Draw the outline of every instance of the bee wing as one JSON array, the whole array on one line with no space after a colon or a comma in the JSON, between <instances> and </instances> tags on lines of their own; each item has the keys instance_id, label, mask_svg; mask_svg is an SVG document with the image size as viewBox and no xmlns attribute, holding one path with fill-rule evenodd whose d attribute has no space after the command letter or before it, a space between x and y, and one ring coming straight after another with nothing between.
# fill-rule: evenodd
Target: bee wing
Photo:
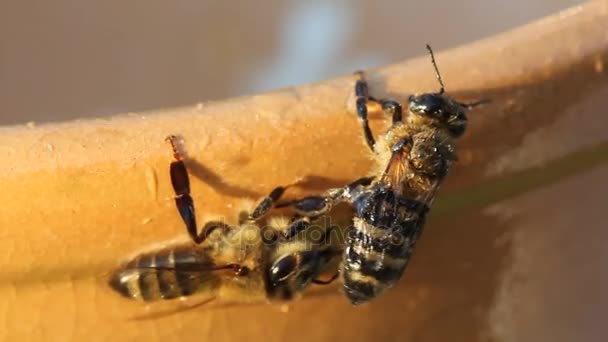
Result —
<instances>
[{"instance_id":1,"label":"bee wing","mask_svg":"<svg viewBox=\"0 0 608 342\"><path fill-rule=\"evenodd\" d=\"M442 179L436 179L426 186L413 189L408 187L405 181L411 171L409 168L409 150L405 148L409 138L405 138L395 146L398 148L393 148L392 154L384 173L381 178L380 182L388 185L392 191L401 196L408 203L404 205L408 208L408 216L413 215L411 223L415 225L411 227L412 240L414 244L422 232L426 219L426 215L441 183Z\"/></svg>"},{"instance_id":2,"label":"bee wing","mask_svg":"<svg viewBox=\"0 0 608 342\"><path fill-rule=\"evenodd\" d=\"M185 273L202 273L215 271L226 270L232 270L236 271L239 269L239 265L235 264L218 265L208 264L185 263L181 264L177 264L174 266L156 265L144 266L140 266L136 268L143 269L150 269L164 271L169 271Z\"/></svg>"},{"instance_id":3,"label":"bee wing","mask_svg":"<svg viewBox=\"0 0 608 342\"><path fill-rule=\"evenodd\" d=\"M443 180L443 178L437 178L428 186L426 191L424 191L417 196L417 200L427 205L427 211L430 206L436 195L436 192ZM451 155L454 159L449 159L446 161L447 165L447 169L449 169L450 165L456 157L455 155ZM441 145L445 143L445 139L438 144Z\"/></svg>"},{"instance_id":4,"label":"bee wing","mask_svg":"<svg viewBox=\"0 0 608 342\"><path fill-rule=\"evenodd\" d=\"M386 167L384 172L378 181L381 183L387 184L392 187L394 191L401 193L404 191L401 187L402 181L407 175L408 171L407 152L402 148L392 150L391 157Z\"/></svg>"},{"instance_id":5,"label":"bee wing","mask_svg":"<svg viewBox=\"0 0 608 342\"><path fill-rule=\"evenodd\" d=\"M432 202L435 197L436 192L439 187L440 183L441 185L441 180L435 180L430 186L427 190L420 193L416 196L416 200L424 204L428 207L430 206Z\"/></svg>"},{"instance_id":6,"label":"bee wing","mask_svg":"<svg viewBox=\"0 0 608 342\"><path fill-rule=\"evenodd\" d=\"M145 312L133 315L127 318L133 320L147 320L160 318L210 305L214 307L224 307L239 304L238 299L234 302L224 300L215 301L218 297L217 290L226 279L235 277L235 272L241 268L234 264L219 265L186 263L178 264L176 266L156 265L133 268L132 270L138 272L140 279L158 280L155 286L163 287L163 300L152 301L144 308Z\"/></svg>"},{"instance_id":7,"label":"bee wing","mask_svg":"<svg viewBox=\"0 0 608 342\"><path fill-rule=\"evenodd\" d=\"M198 308L207 304L215 300L215 297L211 297L207 298L203 298L198 301L190 297L187 301L181 301L178 303L159 303L155 304L153 308L151 307L146 308L146 312L142 314L138 314L134 316L130 317L130 320L147 320L156 319L169 316L185 311L189 311ZM166 304L168 305L161 305Z\"/></svg>"},{"instance_id":8,"label":"bee wing","mask_svg":"<svg viewBox=\"0 0 608 342\"><path fill-rule=\"evenodd\" d=\"M443 179L436 179L430 184L426 186L424 191L411 189L404 187L404 180L406 180L410 172L409 151L406 147L411 141L411 137L405 137L394 146L391 157L381 178L380 182L388 185L396 193L405 197L412 198L427 206L430 206L441 183Z\"/></svg>"},{"instance_id":9,"label":"bee wing","mask_svg":"<svg viewBox=\"0 0 608 342\"><path fill-rule=\"evenodd\" d=\"M168 253L160 253L145 255L135 259L115 271L110 278L109 285L117 292L126 297L145 300L150 302L155 301L190 296L196 293L211 293L215 291L225 277L232 271L238 270L238 266L231 264L217 265L206 259L197 258L192 250L183 250L178 253L173 250Z\"/></svg>"}]
</instances>

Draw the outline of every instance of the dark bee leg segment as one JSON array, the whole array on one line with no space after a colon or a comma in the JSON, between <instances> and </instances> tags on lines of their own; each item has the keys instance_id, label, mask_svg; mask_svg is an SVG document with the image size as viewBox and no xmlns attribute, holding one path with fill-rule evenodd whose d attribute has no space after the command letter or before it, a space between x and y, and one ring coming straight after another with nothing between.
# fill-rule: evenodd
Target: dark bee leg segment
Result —
<instances>
[{"instance_id":1,"label":"dark bee leg segment","mask_svg":"<svg viewBox=\"0 0 608 342\"><path fill-rule=\"evenodd\" d=\"M359 118L361 121L362 127L366 141L369 147L373 151L375 151L374 147L375 145L375 140L371 131L368 120L367 113L367 99L361 97L357 99L357 111Z\"/></svg>"},{"instance_id":2,"label":"dark bee leg segment","mask_svg":"<svg viewBox=\"0 0 608 342\"><path fill-rule=\"evenodd\" d=\"M172 185L176 196L184 196L190 194L190 189L189 178L184 162L181 160L175 160L170 165L170 176Z\"/></svg>"},{"instance_id":3,"label":"dark bee leg segment","mask_svg":"<svg viewBox=\"0 0 608 342\"><path fill-rule=\"evenodd\" d=\"M362 70L356 73L359 77L355 85L356 105L357 114L361 122L362 127L366 141L370 149L374 152L375 141L370 126L369 128L368 116L367 103L369 99L370 101L367 82L365 81Z\"/></svg>"},{"instance_id":4,"label":"dark bee leg segment","mask_svg":"<svg viewBox=\"0 0 608 342\"><path fill-rule=\"evenodd\" d=\"M272 190L270 194L259 202L259 203L248 217L248 220L255 221L259 219L265 215L268 211L274 207L276 202L280 199L287 187L279 186Z\"/></svg>"},{"instance_id":5,"label":"dark bee leg segment","mask_svg":"<svg viewBox=\"0 0 608 342\"><path fill-rule=\"evenodd\" d=\"M402 108L401 104L395 101L389 100L382 100L380 103L382 107L383 112L388 116L392 116L392 123L394 126L394 124L402 122Z\"/></svg>"},{"instance_id":6,"label":"dark bee leg segment","mask_svg":"<svg viewBox=\"0 0 608 342\"><path fill-rule=\"evenodd\" d=\"M190 195L190 190L189 177L184 162L183 162L174 142L175 136L170 136L166 139L171 143L175 160L170 165L170 176L175 195L175 203L181 217L187 228L189 234L196 242L197 236L197 229L194 208L193 201Z\"/></svg>"},{"instance_id":7,"label":"dark bee leg segment","mask_svg":"<svg viewBox=\"0 0 608 342\"><path fill-rule=\"evenodd\" d=\"M188 195L184 195L180 196L176 196L175 201L178 211L183 220L186 225L187 230L192 239L197 240L197 232L196 221L194 212L193 199Z\"/></svg>"},{"instance_id":8,"label":"dark bee leg segment","mask_svg":"<svg viewBox=\"0 0 608 342\"><path fill-rule=\"evenodd\" d=\"M216 221L210 221L205 224L201 231L201 233L192 237L194 241L198 244L202 243L205 239L209 237L211 233L217 229L222 229L224 233L225 233L232 228L224 222Z\"/></svg>"},{"instance_id":9,"label":"dark bee leg segment","mask_svg":"<svg viewBox=\"0 0 608 342\"><path fill-rule=\"evenodd\" d=\"M353 189L357 187L358 186L367 186L371 184L375 178L375 176L370 176L372 177L363 177L356 180L346 186L347 189Z\"/></svg>"},{"instance_id":10,"label":"dark bee leg segment","mask_svg":"<svg viewBox=\"0 0 608 342\"><path fill-rule=\"evenodd\" d=\"M190 186L188 173L186 167L178 150L176 142L177 137L173 136L169 136L165 139L170 142L175 160L170 165L170 175L171 181L175 194L175 202L179 213L186 226L189 236L198 244L202 243L215 229L220 228L226 231L231 227L222 222L216 221L207 222L199 234L197 228L193 200L190 194Z\"/></svg>"},{"instance_id":11,"label":"dark bee leg segment","mask_svg":"<svg viewBox=\"0 0 608 342\"><path fill-rule=\"evenodd\" d=\"M329 285L339 277L339 272L336 272L331 278L327 280L314 279L313 278L312 283L319 285Z\"/></svg>"},{"instance_id":12,"label":"dark bee leg segment","mask_svg":"<svg viewBox=\"0 0 608 342\"><path fill-rule=\"evenodd\" d=\"M311 219L308 217L296 217L290 224L285 231L283 235L284 240L289 240L296 236L299 233L303 231L308 227L309 227Z\"/></svg>"},{"instance_id":13,"label":"dark bee leg segment","mask_svg":"<svg viewBox=\"0 0 608 342\"><path fill-rule=\"evenodd\" d=\"M303 198L291 201L278 204L277 208L292 206L296 213L300 215L309 217L314 216L319 216L325 214L329 209L327 196L308 196Z\"/></svg>"},{"instance_id":14,"label":"dark bee leg segment","mask_svg":"<svg viewBox=\"0 0 608 342\"><path fill-rule=\"evenodd\" d=\"M360 186L366 186L371 184L376 177L364 177L359 179L358 179L342 188L330 189L324 195L316 196L310 196L282 203L278 203L275 207L280 208L291 206L293 207L297 214L308 217L317 217L325 214L334 206L341 202L355 189Z\"/></svg>"},{"instance_id":15,"label":"dark bee leg segment","mask_svg":"<svg viewBox=\"0 0 608 342\"><path fill-rule=\"evenodd\" d=\"M337 191L335 191L329 195L332 202L332 207L343 201L348 201L346 202L351 203L357 198L356 194L362 190L359 188L369 186L375 179L375 177L362 177L345 186Z\"/></svg>"},{"instance_id":16,"label":"dark bee leg segment","mask_svg":"<svg viewBox=\"0 0 608 342\"><path fill-rule=\"evenodd\" d=\"M392 151L394 153L398 153L408 145L411 145L413 142L410 136L401 139L393 146Z\"/></svg>"}]
</instances>

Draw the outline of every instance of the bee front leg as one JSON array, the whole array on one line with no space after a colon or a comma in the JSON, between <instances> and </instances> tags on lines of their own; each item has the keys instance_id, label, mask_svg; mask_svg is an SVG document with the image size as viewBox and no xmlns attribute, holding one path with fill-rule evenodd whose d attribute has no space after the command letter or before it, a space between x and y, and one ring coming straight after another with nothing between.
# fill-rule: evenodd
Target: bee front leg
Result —
<instances>
[{"instance_id":1,"label":"bee front leg","mask_svg":"<svg viewBox=\"0 0 608 342\"><path fill-rule=\"evenodd\" d=\"M400 103L396 101L390 100L381 100L380 103L382 107L382 109L385 115L390 116L392 119L392 124L394 125L402 122L402 107Z\"/></svg>"},{"instance_id":2,"label":"bee front leg","mask_svg":"<svg viewBox=\"0 0 608 342\"><path fill-rule=\"evenodd\" d=\"M381 105L383 113L392 118L392 124L394 125L402 122L402 107L400 103L396 101L383 99L378 100L369 95L368 85L361 70L355 73L359 78L355 84L356 106L357 113L362 125L362 127L366 141L371 150L374 151L375 141L373 134L369 126L368 117L368 102L370 101L378 103Z\"/></svg>"},{"instance_id":3,"label":"bee front leg","mask_svg":"<svg viewBox=\"0 0 608 342\"><path fill-rule=\"evenodd\" d=\"M359 78L355 84L356 106L357 114L361 123L365 139L370 149L374 152L375 140L368 121L368 110L367 106L369 101L375 101L375 99L369 96L368 85L364 77L364 74L361 70L355 73Z\"/></svg>"}]
</instances>

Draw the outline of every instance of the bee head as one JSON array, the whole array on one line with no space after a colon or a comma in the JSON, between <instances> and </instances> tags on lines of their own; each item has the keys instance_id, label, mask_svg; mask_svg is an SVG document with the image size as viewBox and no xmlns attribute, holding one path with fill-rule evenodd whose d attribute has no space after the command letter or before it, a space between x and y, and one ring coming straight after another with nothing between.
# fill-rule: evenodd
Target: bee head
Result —
<instances>
[{"instance_id":1,"label":"bee head","mask_svg":"<svg viewBox=\"0 0 608 342\"><path fill-rule=\"evenodd\" d=\"M443 93L425 93L427 94L413 95L409 97L409 112L413 115L424 118L431 121L435 125L447 129L450 134L454 137L458 137L462 135L466 129L468 118L467 120L466 111L469 106L457 102L451 99Z\"/></svg>"},{"instance_id":2,"label":"bee head","mask_svg":"<svg viewBox=\"0 0 608 342\"><path fill-rule=\"evenodd\" d=\"M318 276L325 261L325 258L322 252L317 250L309 250L290 253L279 256L269 268L267 274L268 288L270 296L284 300L289 300L298 294Z\"/></svg>"},{"instance_id":3,"label":"bee head","mask_svg":"<svg viewBox=\"0 0 608 342\"><path fill-rule=\"evenodd\" d=\"M409 111L415 119L420 118L428 120L435 126L447 129L450 134L454 137L459 137L465 132L468 120L466 114L468 110L476 106L488 102L482 101L466 104L454 100L445 94L443 82L435 61L431 47L427 45L435 71L437 79L441 87L439 92L414 95L409 97Z\"/></svg>"}]
</instances>

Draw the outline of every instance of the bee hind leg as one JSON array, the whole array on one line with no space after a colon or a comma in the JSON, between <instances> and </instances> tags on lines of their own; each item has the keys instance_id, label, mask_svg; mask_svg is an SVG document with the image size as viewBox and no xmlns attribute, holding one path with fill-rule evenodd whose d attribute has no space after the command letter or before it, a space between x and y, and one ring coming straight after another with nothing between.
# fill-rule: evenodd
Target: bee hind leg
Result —
<instances>
[{"instance_id":1,"label":"bee hind leg","mask_svg":"<svg viewBox=\"0 0 608 342\"><path fill-rule=\"evenodd\" d=\"M181 154L178 149L176 136L171 135L164 139L171 144L174 160L170 165L170 176L175 195L175 204L191 238L199 243L193 200L190 194L190 185L188 173Z\"/></svg>"},{"instance_id":2,"label":"bee hind leg","mask_svg":"<svg viewBox=\"0 0 608 342\"><path fill-rule=\"evenodd\" d=\"M224 232L228 231L231 227L223 222L217 221L210 221L205 224L200 233L198 233L193 200L190 194L190 185L188 173L182 155L178 149L176 136L170 135L166 139L171 145L173 152L174 161L170 165L170 175L171 181L175 194L175 204L182 219L186 226L189 235L195 243L200 244L216 229L221 228Z\"/></svg>"}]
</instances>

